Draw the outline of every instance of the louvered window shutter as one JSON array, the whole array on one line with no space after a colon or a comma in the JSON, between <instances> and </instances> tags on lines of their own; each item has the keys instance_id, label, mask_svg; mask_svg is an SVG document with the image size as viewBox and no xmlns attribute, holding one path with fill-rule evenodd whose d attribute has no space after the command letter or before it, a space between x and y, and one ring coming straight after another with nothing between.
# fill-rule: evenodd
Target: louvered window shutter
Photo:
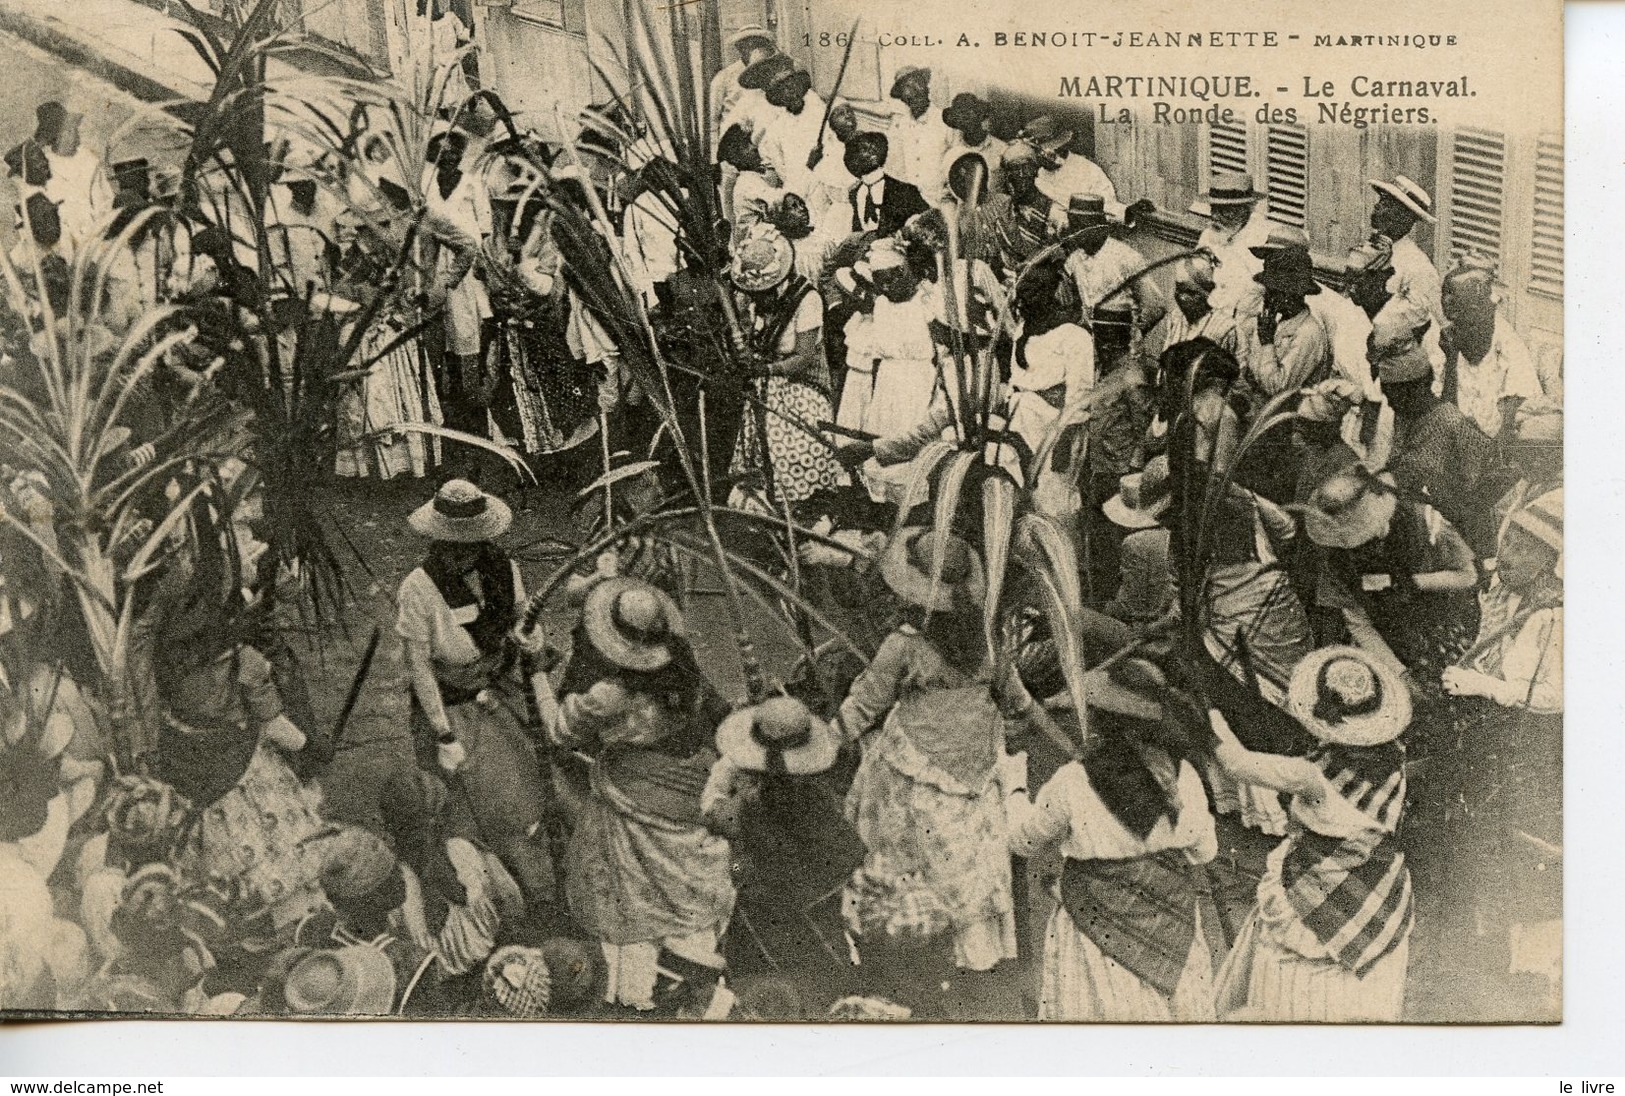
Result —
<instances>
[{"instance_id":1,"label":"louvered window shutter","mask_svg":"<svg viewBox=\"0 0 1625 1096\"><path fill-rule=\"evenodd\" d=\"M1504 258L1502 248L1506 162L1506 143L1501 134L1478 130L1463 130L1456 133L1452 145L1450 168L1451 190L1449 249L1453 262L1470 253L1483 253L1493 257L1498 267Z\"/></svg>"},{"instance_id":2,"label":"louvered window shutter","mask_svg":"<svg viewBox=\"0 0 1625 1096\"><path fill-rule=\"evenodd\" d=\"M1537 142L1535 171L1533 223L1529 287L1531 291L1560 299L1563 292L1564 231L1564 174L1563 145L1560 136L1543 136Z\"/></svg>"},{"instance_id":3,"label":"louvered window shutter","mask_svg":"<svg viewBox=\"0 0 1625 1096\"><path fill-rule=\"evenodd\" d=\"M1308 134L1305 128L1293 126L1270 126L1267 131L1267 189L1269 202L1268 217L1275 222L1298 228L1305 228L1308 196Z\"/></svg>"},{"instance_id":4,"label":"louvered window shutter","mask_svg":"<svg viewBox=\"0 0 1625 1096\"><path fill-rule=\"evenodd\" d=\"M1228 123L1215 123L1209 129L1209 177L1225 172L1250 172L1248 149L1249 141L1246 125Z\"/></svg>"}]
</instances>

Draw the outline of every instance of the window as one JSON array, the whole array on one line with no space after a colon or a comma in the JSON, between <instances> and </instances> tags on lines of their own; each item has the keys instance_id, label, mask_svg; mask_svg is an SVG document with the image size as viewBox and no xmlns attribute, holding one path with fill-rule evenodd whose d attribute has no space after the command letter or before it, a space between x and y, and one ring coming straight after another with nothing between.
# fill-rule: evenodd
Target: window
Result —
<instances>
[{"instance_id":1,"label":"window","mask_svg":"<svg viewBox=\"0 0 1625 1096\"><path fill-rule=\"evenodd\" d=\"M1308 189L1308 133L1306 129L1294 126L1269 126L1266 135L1266 156L1268 207L1268 218L1278 223L1303 229L1306 224Z\"/></svg>"},{"instance_id":2,"label":"window","mask_svg":"<svg viewBox=\"0 0 1625 1096\"><path fill-rule=\"evenodd\" d=\"M1503 215L1506 163L1505 138L1500 134L1477 130L1463 130L1456 133L1452 145L1450 168L1451 196L1449 216L1449 251L1453 262L1470 253L1479 252L1491 256L1499 267L1502 261ZM1559 221L1559 243L1562 237Z\"/></svg>"},{"instance_id":3,"label":"window","mask_svg":"<svg viewBox=\"0 0 1625 1096\"><path fill-rule=\"evenodd\" d=\"M575 34L586 35L586 0L515 0L510 9L511 14L518 18Z\"/></svg>"},{"instance_id":4,"label":"window","mask_svg":"<svg viewBox=\"0 0 1625 1096\"><path fill-rule=\"evenodd\" d=\"M1248 146L1250 142L1245 124L1231 123L1216 123L1210 126L1208 151L1209 157L1209 178L1224 172L1250 173Z\"/></svg>"},{"instance_id":5,"label":"window","mask_svg":"<svg viewBox=\"0 0 1625 1096\"><path fill-rule=\"evenodd\" d=\"M1564 229L1564 173L1563 146L1560 136L1539 137L1536 150L1532 239L1529 290L1559 299L1563 292Z\"/></svg>"}]
</instances>

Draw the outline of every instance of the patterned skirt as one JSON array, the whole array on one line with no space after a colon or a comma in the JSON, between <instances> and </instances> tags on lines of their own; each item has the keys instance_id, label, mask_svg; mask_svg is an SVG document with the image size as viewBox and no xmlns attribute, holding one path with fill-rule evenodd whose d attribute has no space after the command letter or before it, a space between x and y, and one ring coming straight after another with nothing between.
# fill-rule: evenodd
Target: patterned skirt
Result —
<instances>
[{"instance_id":1,"label":"patterned skirt","mask_svg":"<svg viewBox=\"0 0 1625 1096\"><path fill-rule=\"evenodd\" d=\"M434 381L428 369L420 335L390 348L406 326L402 321L385 319L374 324L364 338L358 354L360 364L376 359L366 376L345 388L337 403L338 450L335 459L335 474L346 477L390 479L398 475L423 476L440 461L441 439L405 432L391 432L389 428L403 422L441 423L443 418Z\"/></svg>"},{"instance_id":2,"label":"patterned skirt","mask_svg":"<svg viewBox=\"0 0 1625 1096\"><path fill-rule=\"evenodd\" d=\"M322 859L321 843L307 841L323 829L318 794L302 785L280 753L262 741L236 785L203 811L196 841L188 853L186 866L200 875L241 881L246 891L270 907L273 920L279 927L293 924L322 906L325 900L319 881Z\"/></svg>"},{"instance_id":3,"label":"patterned skirt","mask_svg":"<svg viewBox=\"0 0 1625 1096\"><path fill-rule=\"evenodd\" d=\"M792 504L802 502L820 490L837 488L843 481L843 472L832 451L805 430L833 417L828 396L810 385L784 377L770 377L756 390L767 405L765 409L747 401L730 471L736 475L762 469L765 448L776 495ZM764 418L766 439L763 445L762 430Z\"/></svg>"},{"instance_id":4,"label":"patterned skirt","mask_svg":"<svg viewBox=\"0 0 1625 1096\"><path fill-rule=\"evenodd\" d=\"M546 454L567 450L594 436L597 428L597 391L591 368L562 351L551 353L536 332L510 321L502 326L500 337L493 341L492 353L505 356L521 435L517 440L526 454Z\"/></svg>"},{"instance_id":5,"label":"patterned skirt","mask_svg":"<svg viewBox=\"0 0 1625 1096\"><path fill-rule=\"evenodd\" d=\"M1310 958L1279 943L1271 925L1254 909L1219 972L1217 997L1221 1020L1257 1022L1397 1022L1402 1019L1409 951L1408 935L1361 977L1330 958Z\"/></svg>"}]
</instances>

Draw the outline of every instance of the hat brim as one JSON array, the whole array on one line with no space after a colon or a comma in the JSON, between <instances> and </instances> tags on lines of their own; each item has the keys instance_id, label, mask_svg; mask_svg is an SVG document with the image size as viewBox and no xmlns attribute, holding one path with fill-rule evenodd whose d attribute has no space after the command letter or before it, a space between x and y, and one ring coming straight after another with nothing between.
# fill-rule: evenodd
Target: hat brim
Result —
<instances>
[{"instance_id":1,"label":"hat brim","mask_svg":"<svg viewBox=\"0 0 1625 1096\"><path fill-rule=\"evenodd\" d=\"M1266 198L1265 194L1253 190L1246 195L1234 195L1216 196L1209 192L1205 192L1198 195L1197 200L1192 208L1195 212L1198 206L1216 207L1227 206L1253 205Z\"/></svg>"},{"instance_id":2,"label":"hat brim","mask_svg":"<svg viewBox=\"0 0 1625 1096\"><path fill-rule=\"evenodd\" d=\"M1391 491L1372 489L1349 508L1336 515L1330 515L1312 505L1302 508L1306 533L1313 542L1326 548L1349 549L1358 547L1382 536L1389 527L1397 506L1397 497Z\"/></svg>"},{"instance_id":3,"label":"hat brim","mask_svg":"<svg viewBox=\"0 0 1625 1096\"><path fill-rule=\"evenodd\" d=\"M736 31L728 37L725 43L725 49L735 50L748 41L763 41L777 48L777 39L763 26L747 26Z\"/></svg>"},{"instance_id":4,"label":"hat brim","mask_svg":"<svg viewBox=\"0 0 1625 1096\"><path fill-rule=\"evenodd\" d=\"M743 770L763 773L767 766L767 750L752 737L754 711L751 707L730 714L720 723L716 737L717 751ZM823 720L810 716L811 736L808 744L783 751L785 771L792 775L812 775L826 771L834 764L839 752L839 740L833 729Z\"/></svg>"},{"instance_id":5,"label":"hat brim","mask_svg":"<svg viewBox=\"0 0 1625 1096\"><path fill-rule=\"evenodd\" d=\"M1437 223L1436 217L1430 212L1420 207L1411 197L1388 181L1382 180L1367 180L1373 190L1381 194L1386 194L1408 210L1426 224L1433 225Z\"/></svg>"},{"instance_id":6,"label":"hat brim","mask_svg":"<svg viewBox=\"0 0 1625 1096\"><path fill-rule=\"evenodd\" d=\"M1171 505L1171 497L1164 497L1148 509L1137 509L1130 507L1119 493L1108 499L1103 505L1103 512L1117 526L1129 529L1148 529L1158 525L1161 517Z\"/></svg>"},{"instance_id":7,"label":"hat brim","mask_svg":"<svg viewBox=\"0 0 1625 1096\"><path fill-rule=\"evenodd\" d=\"M794 69L794 62L784 54L775 53L770 56L749 66L740 74L738 81L741 87L748 90L763 90L779 76Z\"/></svg>"},{"instance_id":8,"label":"hat brim","mask_svg":"<svg viewBox=\"0 0 1625 1096\"><path fill-rule=\"evenodd\" d=\"M1290 714L1315 737L1325 742L1359 747L1380 745L1398 737L1411 723L1412 701L1408 685L1396 668L1357 647L1341 645L1319 648L1304 657L1294 669L1287 691L1287 708ZM1375 712L1332 723L1315 715L1320 670L1329 662L1339 658L1355 659L1369 667L1379 682L1382 696L1380 705Z\"/></svg>"},{"instance_id":9,"label":"hat brim","mask_svg":"<svg viewBox=\"0 0 1625 1096\"><path fill-rule=\"evenodd\" d=\"M434 540L461 543L477 543L494 539L502 535L511 526L512 514L510 507L498 497L488 495L486 508L479 514L469 517L449 517L436 509L432 500L419 507L408 517L408 524L414 532Z\"/></svg>"},{"instance_id":10,"label":"hat brim","mask_svg":"<svg viewBox=\"0 0 1625 1096\"><path fill-rule=\"evenodd\" d=\"M1266 288L1274 288L1284 292L1300 292L1305 296L1312 296L1321 292L1322 288L1312 276L1308 275L1286 279L1275 277L1261 271L1252 278L1256 283Z\"/></svg>"},{"instance_id":11,"label":"hat brim","mask_svg":"<svg viewBox=\"0 0 1625 1096\"><path fill-rule=\"evenodd\" d=\"M977 122L986 123L990 117L990 113L984 110L957 110L952 106L942 109L941 115L944 124L952 129L961 130L966 126Z\"/></svg>"},{"instance_id":12,"label":"hat brim","mask_svg":"<svg viewBox=\"0 0 1625 1096\"><path fill-rule=\"evenodd\" d=\"M621 594L633 589L649 589L660 601L672 636L681 635L682 617L676 603L664 592L643 581L624 576L616 576L599 581L588 593L582 608L582 620L587 636L599 653L622 668L639 672L655 672L670 664L672 653L669 642L640 643L625 636L614 623L614 606Z\"/></svg>"},{"instance_id":13,"label":"hat brim","mask_svg":"<svg viewBox=\"0 0 1625 1096\"><path fill-rule=\"evenodd\" d=\"M911 604L934 611L948 612L970 608L980 608L985 600L985 577L980 560L972 550L970 573L958 583L939 581L933 598L931 575L915 567L908 558L908 551L914 540L931 532L927 528L904 532L895 538L882 557L880 567L882 576L892 590Z\"/></svg>"}]
</instances>

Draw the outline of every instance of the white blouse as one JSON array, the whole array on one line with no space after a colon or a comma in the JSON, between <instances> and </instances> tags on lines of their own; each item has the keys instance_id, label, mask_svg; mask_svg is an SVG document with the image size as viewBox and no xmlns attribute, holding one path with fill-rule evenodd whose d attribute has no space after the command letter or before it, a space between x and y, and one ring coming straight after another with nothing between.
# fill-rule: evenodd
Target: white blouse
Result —
<instances>
[{"instance_id":1,"label":"white blouse","mask_svg":"<svg viewBox=\"0 0 1625 1096\"><path fill-rule=\"evenodd\" d=\"M1168 849L1183 849L1192 863L1206 863L1214 858L1218 852L1215 824L1200 777L1190 762L1180 761L1177 782L1179 805L1178 818L1171 822L1166 816L1158 820L1144 839L1135 836L1115 818L1092 787L1082 765L1075 761L1063 765L1039 792L1036 802L1029 802L1022 793L1010 795L1006 807L1012 853L1028 856L1058 843L1063 855L1078 860L1104 859L1123 860L1146 856Z\"/></svg>"}]
</instances>

